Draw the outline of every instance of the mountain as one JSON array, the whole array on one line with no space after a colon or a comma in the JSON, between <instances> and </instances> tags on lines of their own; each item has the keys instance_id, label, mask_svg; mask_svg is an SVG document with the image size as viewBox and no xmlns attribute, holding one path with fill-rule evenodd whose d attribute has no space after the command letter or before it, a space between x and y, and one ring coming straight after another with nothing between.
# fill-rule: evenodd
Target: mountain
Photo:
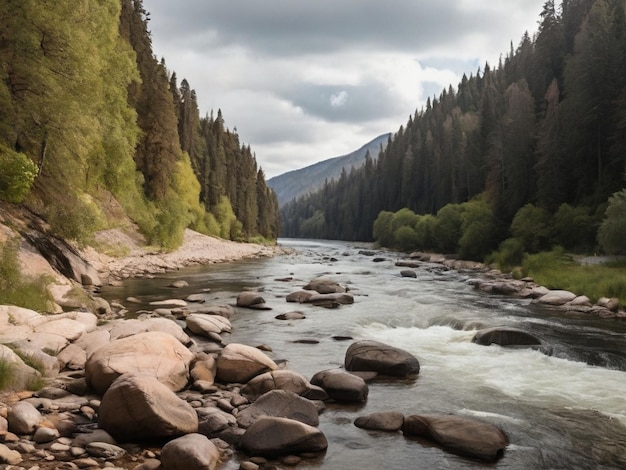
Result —
<instances>
[{"instance_id":1,"label":"mountain","mask_svg":"<svg viewBox=\"0 0 626 470\"><path fill-rule=\"evenodd\" d=\"M267 181L268 186L273 189L277 196L278 202L281 207L292 200L301 196L315 191L323 187L325 181L339 178L343 169L348 173L354 168L360 168L365 162L365 158L368 152L371 158L375 160L381 150L385 149L391 134L387 133L377 137L357 150L345 155L328 159L301 169L291 171L272 178Z\"/></svg>"}]
</instances>

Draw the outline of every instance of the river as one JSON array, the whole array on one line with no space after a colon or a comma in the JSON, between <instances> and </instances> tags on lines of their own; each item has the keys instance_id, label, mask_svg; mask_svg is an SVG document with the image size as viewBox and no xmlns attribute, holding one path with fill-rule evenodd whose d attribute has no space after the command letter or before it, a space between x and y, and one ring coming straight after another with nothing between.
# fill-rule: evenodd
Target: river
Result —
<instances>
[{"instance_id":1,"label":"river","mask_svg":"<svg viewBox=\"0 0 626 470\"><path fill-rule=\"evenodd\" d=\"M128 280L123 287L104 288L102 296L112 301L134 296L145 302L197 293L207 288L206 300L215 304L232 303L243 288L260 288L271 311L240 310L232 319L233 333L224 340L252 345L268 344L273 360L287 360L287 367L309 378L320 370L341 367L349 341L340 337L378 340L414 353L422 367L417 381L370 382L368 402L361 406L331 405L320 417L320 428L330 441L326 454L315 460L302 462L297 468L332 469L472 469L481 468L512 469L603 469L626 468L626 323L538 308L526 300L480 293L466 283L469 276L428 264L416 269L417 278L403 278L394 263L400 255L390 252L379 252L380 262L358 252L372 247L366 244L303 240L280 240L294 252L269 259L250 260L192 268L148 279ZM491 465L459 457L427 444L404 438L401 433L390 434L361 430L352 424L357 416L394 409L404 414L443 413L476 418L498 425L507 433L510 443L503 457ZM355 304L333 309L286 303L284 297L318 276L330 277L348 287L355 297ZM547 344L546 351L479 346L470 341L477 329L493 326L516 326L537 335ZM303 311L307 319L287 322L274 319L277 314L294 310ZM185 279L190 287L175 291L167 286L174 279ZM238 469L237 458L221 468Z\"/></svg>"}]
</instances>

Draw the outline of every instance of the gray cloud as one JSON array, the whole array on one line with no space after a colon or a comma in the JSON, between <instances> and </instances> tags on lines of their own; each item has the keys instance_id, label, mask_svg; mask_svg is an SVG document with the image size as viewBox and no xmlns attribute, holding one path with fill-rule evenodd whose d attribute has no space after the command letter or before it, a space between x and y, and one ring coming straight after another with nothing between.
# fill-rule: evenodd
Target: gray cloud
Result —
<instances>
[{"instance_id":1,"label":"gray cloud","mask_svg":"<svg viewBox=\"0 0 626 470\"><path fill-rule=\"evenodd\" d=\"M228 127L237 127L242 142L250 143L266 173L271 176L354 150L369 140L385 132L395 132L415 110L421 108L427 97L439 94L444 87L456 87L463 73L473 73L487 61L494 63L500 54L508 51L510 41L517 44L525 30L534 31L544 0L399 0L384 2L377 0L204 0L143 0L144 7L149 13L155 55L165 57L167 65L196 89L202 113L222 108Z\"/></svg>"}]
</instances>

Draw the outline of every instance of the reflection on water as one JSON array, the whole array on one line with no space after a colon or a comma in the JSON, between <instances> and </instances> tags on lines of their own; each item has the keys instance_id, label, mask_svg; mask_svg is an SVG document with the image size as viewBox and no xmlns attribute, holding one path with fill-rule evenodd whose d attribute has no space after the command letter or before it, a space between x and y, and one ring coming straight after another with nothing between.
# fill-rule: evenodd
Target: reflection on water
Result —
<instances>
[{"instance_id":1,"label":"reflection on water","mask_svg":"<svg viewBox=\"0 0 626 470\"><path fill-rule=\"evenodd\" d=\"M336 336L379 340L410 351L419 358L422 368L417 381L371 383L368 402L360 408L332 407L321 416L320 427L331 443L323 459L302 464L299 468L345 469L350 468L484 468L484 464L445 453L441 449L405 439L400 433L388 434L360 430L351 424L358 415L393 409L408 414L436 412L462 414L497 424L508 433L511 443L502 459L490 467L513 469L556 468L626 468L626 323L531 307L527 301L478 293L465 283L466 276L429 265L416 269L417 278L403 278L394 264L399 255L389 252L376 253L376 259L358 252L371 246L328 241L284 240L296 252L271 259L253 260L188 269L151 279L127 281L123 287L104 289L105 298L123 300L131 295L145 302L180 297L210 289L205 295L208 303L232 303L243 288L259 288L272 311L239 310L233 321L233 333L226 341L270 345L273 359L286 359L289 368L309 377L319 370L341 366L349 341L336 341ZM285 303L284 297L318 276L329 276L347 286L355 296L355 304L333 309ZM550 346L552 356L537 351L478 346L470 341L476 329L494 326L514 326L533 333ZM305 312L306 320L284 322L273 318L278 314L297 309ZM174 279L186 279L190 286L179 290L167 287ZM293 342L300 339L316 339L316 344ZM235 460L223 468L238 468Z\"/></svg>"}]
</instances>

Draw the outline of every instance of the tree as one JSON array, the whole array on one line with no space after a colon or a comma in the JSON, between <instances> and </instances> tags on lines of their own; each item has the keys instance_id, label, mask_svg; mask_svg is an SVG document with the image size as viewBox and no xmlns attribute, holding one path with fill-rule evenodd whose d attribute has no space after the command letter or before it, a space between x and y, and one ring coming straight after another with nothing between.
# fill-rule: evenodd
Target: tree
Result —
<instances>
[{"instance_id":1,"label":"tree","mask_svg":"<svg viewBox=\"0 0 626 470\"><path fill-rule=\"evenodd\" d=\"M496 236L496 226L493 211L487 202L481 199L475 199L463 204L463 211L461 215L462 225L462 235L459 241L459 253L462 258L472 260L480 260L492 250Z\"/></svg>"},{"instance_id":2,"label":"tree","mask_svg":"<svg viewBox=\"0 0 626 470\"><path fill-rule=\"evenodd\" d=\"M626 232L626 189L613 194L609 199L605 217L598 231L598 241L606 253L611 254L622 254L626 253L626 238L624 235Z\"/></svg>"},{"instance_id":3,"label":"tree","mask_svg":"<svg viewBox=\"0 0 626 470\"><path fill-rule=\"evenodd\" d=\"M522 242L525 251L535 253L541 250L549 248L548 246L550 221L550 213L544 209L537 207L532 204L525 204L515 215L510 228L511 234Z\"/></svg>"}]
</instances>

